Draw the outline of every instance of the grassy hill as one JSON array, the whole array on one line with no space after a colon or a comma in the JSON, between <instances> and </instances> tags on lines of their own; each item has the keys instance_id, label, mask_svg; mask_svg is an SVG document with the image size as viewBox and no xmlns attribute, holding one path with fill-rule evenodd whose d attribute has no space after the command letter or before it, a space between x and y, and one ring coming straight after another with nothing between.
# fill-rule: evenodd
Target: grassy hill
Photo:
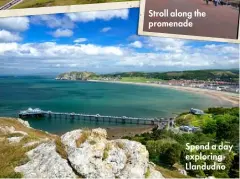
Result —
<instances>
[{"instance_id":1,"label":"grassy hill","mask_svg":"<svg viewBox=\"0 0 240 179\"><path fill-rule=\"evenodd\" d=\"M65 77L70 79L72 76L72 80L77 79L96 79L109 78L111 81L111 78L116 78L121 81L126 82L145 82L149 81L150 82L155 81L170 80L174 79L179 80L181 79L186 80L205 80L203 81L212 80L218 80L230 82L237 82L238 84L239 78L239 70L197 70L193 71L184 71L162 72L148 72L150 73L142 72L127 72L110 74L98 75L94 73L90 72L72 72L60 74L57 78L61 78Z\"/></svg>"},{"instance_id":2,"label":"grassy hill","mask_svg":"<svg viewBox=\"0 0 240 179\"><path fill-rule=\"evenodd\" d=\"M182 71L162 72L153 72L149 73L141 72L128 72L124 73L108 74L103 76L110 77L123 77L121 78L131 77L131 78L135 77L151 79L155 79L168 80L176 79L195 80L193 79L200 80L215 80L232 81L237 82L239 78L239 70L196 70L192 71Z\"/></svg>"}]
</instances>

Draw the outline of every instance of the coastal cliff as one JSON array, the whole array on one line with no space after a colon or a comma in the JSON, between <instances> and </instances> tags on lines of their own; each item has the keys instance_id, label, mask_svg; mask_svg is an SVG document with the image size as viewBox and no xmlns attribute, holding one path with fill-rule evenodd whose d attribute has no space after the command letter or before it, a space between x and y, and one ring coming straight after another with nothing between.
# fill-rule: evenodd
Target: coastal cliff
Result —
<instances>
[{"instance_id":1,"label":"coastal cliff","mask_svg":"<svg viewBox=\"0 0 240 179\"><path fill-rule=\"evenodd\" d=\"M96 76L98 76L94 73L90 72L66 72L68 73L63 73L58 75L55 79L58 80L87 80Z\"/></svg>"},{"instance_id":2,"label":"coastal cliff","mask_svg":"<svg viewBox=\"0 0 240 179\"><path fill-rule=\"evenodd\" d=\"M132 141L125 139L107 140L107 130L99 128L90 130L82 130L80 129L68 132L60 137L49 133L31 128L28 123L20 119L8 118L0 118L0 141L1 145L0 150L3 155L0 156L0 164L1 170L0 177L6 177L45 178L131 178L164 178L160 172L156 170L154 165L148 160L149 154L145 146L138 142Z\"/></svg>"}]
</instances>

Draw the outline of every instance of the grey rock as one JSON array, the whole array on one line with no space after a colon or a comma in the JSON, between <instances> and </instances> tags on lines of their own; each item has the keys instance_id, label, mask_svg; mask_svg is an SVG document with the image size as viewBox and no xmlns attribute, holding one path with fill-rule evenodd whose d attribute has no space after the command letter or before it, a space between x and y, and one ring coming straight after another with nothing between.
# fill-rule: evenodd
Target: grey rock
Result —
<instances>
[{"instance_id":1,"label":"grey rock","mask_svg":"<svg viewBox=\"0 0 240 179\"><path fill-rule=\"evenodd\" d=\"M111 140L107 140L107 135L106 130L100 128L89 131L87 137L83 130L77 130L69 132L65 134L61 137L62 143L65 145L68 156L68 159L74 169L82 176L88 178L141 178L145 178L145 174L148 170L150 173L149 178L164 178L161 173L155 170L152 164L149 163L148 157L149 155L146 147L139 143L140 142L131 141L124 139ZM82 143L77 146L75 141L80 138L83 134L85 139L81 141Z\"/></svg>"},{"instance_id":2,"label":"grey rock","mask_svg":"<svg viewBox=\"0 0 240 179\"><path fill-rule=\"evenodd\" d=\"M25 164L21 166L16 167L15 170L17 172L23 173L24 177L27 178L76 178L76 177L71 167L68 165L67 160L63 159L56 151L56 147L54 142L50 142L44 143L39 145L39 146L34 149L27 152L27 156L29 157L30 161Z\"/></svg>"}]
</instances>

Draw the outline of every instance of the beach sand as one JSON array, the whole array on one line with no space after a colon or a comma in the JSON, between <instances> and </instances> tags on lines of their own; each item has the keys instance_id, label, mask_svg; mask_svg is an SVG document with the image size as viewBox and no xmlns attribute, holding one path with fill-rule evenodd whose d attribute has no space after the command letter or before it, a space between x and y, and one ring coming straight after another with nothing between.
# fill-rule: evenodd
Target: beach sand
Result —
<instances>
[{"instance_id":1,"label":"beach sand","mask_svg":"<svg viewBox=\"0 0 240 179\"><path fill-rule=\"evenodd\" d=\"M158 87L167 88L171 89L184 91L198 94L203 95L205 95L218 101L220 105L226 103L226 102L230 103L233 107L238 106L239 106L239 94L235 93L226 92L222 91L211 90L207 89L196 88L180 86L174 86L161 84L143 83L129 82L111 81L110 81L91 80L88 81L97 82L115 83L126 84L140 85Z\"/></svg>"},{"instance_id":2,"label":"beach sand","mask_svg":"<svg viewBox=\"0 0 240 179\"><path fill-rule=\"evenodd\" d=\"M132 136L130 137L137 135L135 134L140 134L148 132L151 132L152 130L155 126L153 125L138 125L134 126L130 126L118 127L119 126L113 127L99 127L105 129L107 132L107 139L111 140L114 139L120 139L125 136ZM61 132L57 133L53 133L56 135L60 136L65 134L67 132ZM94 129L97 127L92 127L94 128L80 128L78 129L86 130L90 129Z\"/></svg>"},{"instance_id":3,"label":"beach sand","mask_svg":"<svg viewBox=\"0 0 240 179\"><path fill-rule=\"evenodd\" d=\"M135 136L136 134L140 134L144 133L149 132L154 128L154 126L146 125L147 126L142 126L126 127L112 127L104 128L107 130L108 138L108 139L112 140L110 139L119 139L125 136Z\"/></svg>"}]
</instances>

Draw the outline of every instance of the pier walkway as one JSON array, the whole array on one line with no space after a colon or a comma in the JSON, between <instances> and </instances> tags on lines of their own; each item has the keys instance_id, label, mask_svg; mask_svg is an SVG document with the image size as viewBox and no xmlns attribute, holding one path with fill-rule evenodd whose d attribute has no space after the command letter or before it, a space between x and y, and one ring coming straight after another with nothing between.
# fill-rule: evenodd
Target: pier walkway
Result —
<instances>
[{"instance_id":1,"label":"pier walkway","mask_svg":"<svg viewBox=\"0 0 240 179\"><path fill-rule=\"evenodd\" d=\"M95 115L76 113L66 113L60 112L44 111L38 108L34 109L30 108L29 109L22 111L20 111L19 116L21 118L35 118L40 117L53 118L57 118L75 120L73 119L83 120L95 122L103 122L116 123L129 124L148 125L156 125L161 126L172 125L174 120L173 118L166 119L162 118L161 119L155 118L143 118L131 117L121 116L123 117L115 116L106 116L97 114Z\"/></svg>"}]
</instances>

